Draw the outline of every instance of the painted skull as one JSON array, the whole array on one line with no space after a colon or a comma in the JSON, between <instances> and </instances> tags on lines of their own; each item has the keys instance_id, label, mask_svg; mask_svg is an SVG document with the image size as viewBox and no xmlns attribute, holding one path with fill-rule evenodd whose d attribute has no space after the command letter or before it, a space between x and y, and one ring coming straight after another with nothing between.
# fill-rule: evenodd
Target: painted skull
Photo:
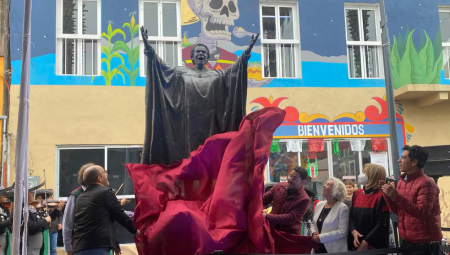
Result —
<instances>
[{"instance_id":1,"label":"painted skull","mask_svg":"<svg viewBox=\"0 0 450 255\"><path fill-rule=\"evenodd\" d=\"M187 0L190 7L194 13L196 15L200 18L202 25L202 34L210 38L226 40L231 40L231 32L229 32L229 26L234 26L234 21L238 19L240 15L238 7L238 0Z\"/></svg>"}]
</instances>

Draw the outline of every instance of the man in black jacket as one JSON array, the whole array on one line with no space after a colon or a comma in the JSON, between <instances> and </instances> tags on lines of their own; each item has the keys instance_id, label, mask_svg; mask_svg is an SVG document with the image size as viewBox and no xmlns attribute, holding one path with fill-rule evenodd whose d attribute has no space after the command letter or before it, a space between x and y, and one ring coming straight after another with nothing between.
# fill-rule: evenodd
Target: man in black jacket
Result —
<instances>
[{"instance_id":1,"label":"man in black jacket","mask_svg":"<svg viewBox=\"0 0 450 255\"><path fill-rule=\"evenodd\" d=\"M109 185L107 172L100 166L95 165L86 169L83 175L83 179L87 187L86 191L81 194L76 201L76 207L73 251L74 255L88 255L92 254L101 255L109 255L111 248L117 255L121 251L114 234L114 220L116 221L129 231L133 235L139 235L139 230L136 229L133 222L122 210L117 198L113 192L108 186Z\"/></svg>"}]
</instances>

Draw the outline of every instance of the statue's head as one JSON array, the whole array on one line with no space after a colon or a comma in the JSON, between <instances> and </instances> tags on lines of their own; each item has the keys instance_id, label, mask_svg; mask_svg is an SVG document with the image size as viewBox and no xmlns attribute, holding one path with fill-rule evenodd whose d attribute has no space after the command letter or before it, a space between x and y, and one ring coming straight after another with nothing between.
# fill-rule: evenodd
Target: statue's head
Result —
<instances>
[{"instance_id":1,"label":"statue's head","mask_svg":"<svg viewBox=\"0 0 450 255\"><path fill-rule=\"evenodd\" d=\"M191 50L191 58L192 62L196 67L200 69L205 68L206 65L210 56L210 54L208 48L208 47L203 44L199 43L198 43L194 45Z\"/></svg>"}]
</instances>

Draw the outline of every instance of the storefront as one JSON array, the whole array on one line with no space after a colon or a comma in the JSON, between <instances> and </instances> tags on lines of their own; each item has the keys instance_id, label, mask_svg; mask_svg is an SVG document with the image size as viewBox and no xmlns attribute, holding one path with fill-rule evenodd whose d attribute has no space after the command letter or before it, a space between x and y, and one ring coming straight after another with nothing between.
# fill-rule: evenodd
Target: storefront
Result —
<instances>
[{"instance_id":1,"label":"storefront","mask_svg":"<svg viewBox=\"0 0 450 255\"><path fill-rule=\"evenodd\" d=\"M360 111L354 114L348 113L340 114L332 119L323 114L308 115L304 113L299 114L296 107L290 106L285 108L287 115L284 122L275 132L268 164L266 168L265 177L266 182L275 182L286 181L287 177L294 167L299 165L307 169L311 179L311 183L306 184L320 194L323 186L328 179L332 177L356 182L356 178L361 172L365 164L370 163L379 164L385 167L387 176L393 175L393 163L390 151L392 145L389 135L389 124L387 118L387 106L384 98L374 98L378 105L368 105L364 112ZM406 130L406 126L411 129L400 114L397 114L397 121L398 143L401 148L411 136ZM252 102L258 102L262 99L256 99ZM300 116L296 121L293 116Z\"/></svg>"},{"instance_id":2,"label":"storefront","mask_svg":"<svg viewBox=\"0 0 450 255\"><path fill-rule=\"evenodd\" d=\"M307 185L312 188L319 194L321 194L323 186L329 178L334 177L343 180L351 180L356 183L356 176L360 174L364 165L368 163L373 163L382 165L386 168L388 176L392 175L392 161L389 153L390 149L390 140L385 138L380 138L386 142L386 150L380 150L374 151L371 138L346 138L326 139L320 138L311 140L297 139L275 139L270 156L269 162L266 168L266 182L276 182L285 181L290 172L295 166L299 165L308 170L308 173L311 178L311 183ZM315 141L323 140L324 146L323 150L318 152L309 152L309 143ZM301 151L294 152L289 150L290 144L298 144Z\"/></svg>"}]
</instances>

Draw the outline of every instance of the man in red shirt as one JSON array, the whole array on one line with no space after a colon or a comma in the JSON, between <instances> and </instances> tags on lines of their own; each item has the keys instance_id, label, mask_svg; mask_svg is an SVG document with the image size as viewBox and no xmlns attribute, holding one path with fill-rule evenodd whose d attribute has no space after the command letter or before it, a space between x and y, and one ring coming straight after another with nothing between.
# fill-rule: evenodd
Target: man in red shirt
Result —
<instances>
[{"instance_id":1,"label":"man in red shirt","mask_svg":"<svg viewBox=\"0 0 450 255\"><path fill-rule=\"evenodd\" d=\"M428 245L434 242L439 242L442 240L441 223L440 216L441 212L439 202L439 188L433 179L424 174L423 168L428 159L429 154L425 149L418 145L410 146L403 147L403 152L399 161L400 171L404 173L399 179L396 189L390 185L380 182L380 187L389 206L393 213L398 214L398 220L399 234L403 240L402 247L410 247Z\"/></svg>"},{"instance_id":2,"label":"man in red shirt","mask_svg":"<svg viewBox=\"0 0 450 255\"><path fill-rule=\"evenodd\" d=\"M311 201L303 186L308 176L306 169L299 167L295 167L291 173L287 183L283 182L280 182L263 195L263 204L267 205L273 202L272 209L270 214L264 214L265 219L267 219L271 225L275 225L276 230L294 234L301 234L301 229L302 225L301 221L307 210Z\"/></svg>"}]
</instances>

